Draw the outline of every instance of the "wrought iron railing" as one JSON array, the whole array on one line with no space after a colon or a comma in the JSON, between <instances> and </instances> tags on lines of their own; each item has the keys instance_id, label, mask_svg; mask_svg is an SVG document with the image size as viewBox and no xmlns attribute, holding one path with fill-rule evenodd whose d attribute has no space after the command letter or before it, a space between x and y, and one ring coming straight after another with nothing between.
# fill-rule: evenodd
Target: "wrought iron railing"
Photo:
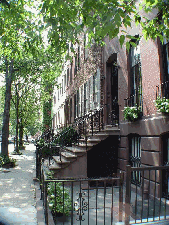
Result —
<instances>
[{"instance_id":1,"label":"wrought iron railing","mask_svg":"<svg viewBox=\"0 0 169 225\"><path fill-rule=\"evenodd\" d=\"M130 97L129 97L125 99L124 98L125 103L125 107L131 107L136 106L136 107L141 109L142 112L143 108L143 101L142 94L133 94L135 95L130 95Z\"/></svg>"},{"instance_id":2,"label":"wrought iron railing","mask_svg":"<svg viewBox=\"0 0 169 225\"><path fill-rule=\"evenodd\" d=\"M127 165L126 170L126 188L125 211L125 225L128 225L132 223L136 224L137 223L146 223L154 221L166 220L169 215L169 207L166 201L169 195L169 166L156 166L136 167L132 167L129 165ZM136 174L136 173L141 175L141 186L138 184L132 185L132 173ZM135 220L131 221L131 216Z\"/></svg>"},{"instance_id":3,"label":"wrought iron railing","mask_svg":"<svg viewBox=\"0 0 169 225\"><path fill-rule=\"evenodd\" d=\"M50 179L45 175L44 168L41 169L41 198L43 201L45 216L45 220L47 225L49 224L49 220L51 199L53 199L53 216L55 224L63 224L69 222L69 224L80 224L85 220L85 224L97 224L97 222L102 221L102 224L113 224L116 222L120 222L124 221L125 225L141 223L146 223L155 221L166 220L169 216L169 208L167 201L169 194L168 184L169 172L169 166L134 167L127 165L126 170L126 179L124 183L124 174L122 173L117 177L113 177L93 179L79 179L75 178L61 179ZM132 173L137 171L141 173L141 186L131 184L132 177ZM49 192L49 185L53 186L53 193ZM63 214L66 213L66 208L70 208L67 217ZM61 213L59 216L56 208L57 208L61 208ZM57 187L58 182L60 185L59 189L62 193L58 192ZM66 200L66 196L69 196L69 206ZM57 205L61 203L60 207ZM123 199L125 194L125 200Z\"/></svg>"},{"instance_id":4,"label":"wrought iron railing","mask_svg":"<svg viewBox=\"0 0 169 225\"><path fill-rule=\"evenodd\" d=\"M100 108L101 109L92 110L88 113L81 117L76 118L73 124L73 127L77 130L79 138L79 139L83 138L85 139L86 147L87 150L87 141L89 137L104 130L105 128L104 118L104 114L105 110L107 113L108 109L107 105L106 104L105 106ZM114 104L111 111L109 112L108 117L109 117L111 122L109 123L113 126L118 126L119 124L119 107L118 103L114 103Z\"/></svg>"},{"instance_id":5,"label":"wrought iron railing","mask_svg":"<svg viewBox=\"0 0 169 225\"><path fill-rule=\"evenodd\" d=\"M169 81L167 81L165 82L160 85L156 86L156 100L159 96L161 98L166 97L164 98L169 99Z\"/></svg>"},{"instance_id":6,"label":"wrought iron railing","mask_svg":"<svg viewBox=\"0 0 169 225\"><path fill-rule=\"evenodd\" d=\"M104 124L104 114L105 110L107 113L108 109L107 105L104 106L99 109L91 110L83 116L81 117L76 118L74 122L74 123L70 125L77 131L78 135L76 143L79 144L79 139L85 139L86 151L88 147L87 142L88 138L94 135L94 134L104 130L105 125ZM64 143L59 146L58 145L54 145L52 144L53 140L57 137L64 128L68 127L68 125L64 125L66 126L58 127L58 133L54 135L54 130L49 129L42 134L40 138L43 138L45 141L45 145L41 146L37 146L37 151L36 149L37 157L37 177L39 173L38 171L40 167L40 163L41 159L43 156L41 153L45 147L47 147L49 153L48 157L49 161L49 166L51 161L53 152L56 155L60 156L60 160L62 163L62 154L65 150L65 148ZM110 117L111 123L109 123L113 126L118 126L119 122L119 106L117 102L113 102L112 109L109 114L108 116Z\"/></svg>"},{"instance_id":7,"label":"wrought iron railing","mask_svg":"<svg viewBox=\"0 0 169 225\"><path fill-rule=\"evenodd\" d=\"M41 175L42 179L41 192L43 203L45 215L45 223L48 225L49 223L49 216L50 208L52 212L54 224L66 224L67 222L70 224L81 224L84 220L86 224L97 224L101 220L103 225L108 224L114 224L114 222L122 222L123 218L123 187L124 175L122 172L119 177L113 177L93 179L79 179L75 178L61 179L48 179L42 166ZM96 182L94 187L91 186L91 182ZM49 191L49 187L53 187L53 192ZM51 204L51 198L53 203L53 208L51 209L52 205ZM107 220L109 221L107 224Z\"/></svg>"}]
</instances>

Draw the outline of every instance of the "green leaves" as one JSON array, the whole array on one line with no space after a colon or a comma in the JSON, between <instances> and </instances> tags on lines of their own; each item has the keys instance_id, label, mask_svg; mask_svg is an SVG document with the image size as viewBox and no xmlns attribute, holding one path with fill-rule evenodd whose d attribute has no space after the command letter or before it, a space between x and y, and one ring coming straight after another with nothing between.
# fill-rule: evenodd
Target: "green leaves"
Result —
<instances>
[{"instance_id":1,"label":"green leaves","mask_svg":"<svg viewBox=\"0 0 169 225\"><path fill-rule=\"evenodd\" d=\"M119 41L122 48L123 42L124 44L125 36L124 35L121 35L119 39Z\"/></svg>"}]
</instances>

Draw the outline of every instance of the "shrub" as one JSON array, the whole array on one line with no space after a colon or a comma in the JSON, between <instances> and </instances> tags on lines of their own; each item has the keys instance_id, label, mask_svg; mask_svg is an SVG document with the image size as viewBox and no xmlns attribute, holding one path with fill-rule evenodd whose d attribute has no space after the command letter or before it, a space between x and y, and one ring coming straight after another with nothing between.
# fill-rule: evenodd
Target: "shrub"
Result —
<instances>
[{"instance_id":1,"label":"shrub","mask_svg":"<svg viewBox=\"0 0 169 225\"><path fill-rule=\"evenodd\" d=\"M142 107L136 107L138 106L131 107L127 106L126 108L125 106L123 111L125 120L132 121L132 122L135 121L140 118L142 113L141 108Z\"/></svg>"},{"instance_id":2,"label":"shrub","mask_svg":"<svg viewBox=\"0 0 169 225\"><path fill-rule=\"evenodd\" d=\"M158 111L165 113L169 113L169 99L163 98L158 97L156 101L155 102L155 106L157 107Z\"/></svg>"},{"instance_id":3,"label":"shrub","mask_svg":"<svg viewBox=\"0 0 169 225\"><path fill-rule=\"evenodd\" d=\"M11 166L14 167L16 166L16 159L11 158L8 156L0 154L0 167L4 166L6 164L10 164L11 162Z\"/></svg>"},{"instance_id":4,"label":"shrub","mask_svg":"<svg viewBox=\"0 0 169 225\"><path fill-rule=\"evenodd\" d=\"M76 130L71 126L68 127L63 129L57 136L54 141L55 144L59 144L61 146L71 146L73 142L74 143L76 143L77 142L78 134Z\"/></svg>"},{"instance_id":5,"label":"shrub","mask_svg":"<svg viewBox=\"0 0 169 225\"><path fill-rule=\"evenodd\" d=\"M56 211L57 214L61 213L62 215L63 211L63 204L64 206L64 215L68 216L71 211L71 199L68 191L65 187L64 190L64 205L63 202L63 188L61 184L61 182L56 183L56 196L55 195L55 183L53 182L52 182L48 184L48 190L47 188L49 199L49 207L54 214L55 214ZM55 203L56 201L56 205Z\"/></svg>"},{"instance_id":6,"label":"shrub","mask_svg":"<svg viewBox=\"0 0 169 225\"><path fill-rule=\"evenodd\" d=\"M53 214L54 216L56 211L56 214L63 214L63 188L61 184L61 182L56 183L56 196L55 193L55 183L53 182L49 182L47 187L47 191L49 199L49 207ZM64 190L64 215L68 216L72 209L71 204L71 199L69 193L69 192L65 187ZM46 174L48 179L53 179L53 174L54 173L50 172Z\"/></svg>"}]
</instances>

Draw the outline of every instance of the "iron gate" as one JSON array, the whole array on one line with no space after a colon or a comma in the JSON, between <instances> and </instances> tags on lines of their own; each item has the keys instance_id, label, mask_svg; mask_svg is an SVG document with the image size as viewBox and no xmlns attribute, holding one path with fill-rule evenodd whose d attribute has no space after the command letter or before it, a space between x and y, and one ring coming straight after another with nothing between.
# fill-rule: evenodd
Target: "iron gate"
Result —
<instances>
[{"instance_id":1,"label":"iron gate","mask_svg":"<svg viewBox=\"0 0 169 225\"><path fill-rule=\"evenodd\" d=\"M96 224L101 225L114 224L114 222L122 221L123 203L123 180L124 178L122 173L120 178L109 178L87 179L63 179L53 180L45 179L42 173L43 180L42 193L42 197L44 201L45 216L46 224L49 224L49 208L52 212L53 217L54 221L54 224L77 225L81 224L83 225ZM95 182L95 185L91 185L91 183Z\"/></svg>"}]
</instances>

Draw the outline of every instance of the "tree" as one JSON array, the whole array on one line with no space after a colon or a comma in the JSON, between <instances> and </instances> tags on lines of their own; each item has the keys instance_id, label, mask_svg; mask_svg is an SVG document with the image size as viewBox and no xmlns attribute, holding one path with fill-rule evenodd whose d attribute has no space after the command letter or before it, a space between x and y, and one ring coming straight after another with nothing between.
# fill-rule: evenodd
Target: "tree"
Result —
<instances>
[{"instance_id":1,"label":"tree","mask_svg":"<svg viewBox=\"0 0 169 225\"><path fill-rule=\"evenodd\" d=\"M54 48L59 52L65 51L63 50L67 48L68 41L78 41L77 35L84 31L88 34L90 43L94 39L97 44L103 44L103 40L108 35L110 39L118 37L122 46L126 38L126 47L129 48L129 42L133 37L127 33L126 27L131 27L131 23L134 21L136 25L140 24L142 28L145 39L151 38L153 39L159 36L162 42L163 40L162 32L165 36L169 37L169 2L162 0L144 0L138 5L136 0L123 1L125 0L101 0L80 0L51 1L45 0L42 4L41 9L41 13L43 14L46 25L48 28L48 32L49 40ZM158 16L150 20L148 13L153 11L156 8L158 12ZM140 10L144 10L147 16L142 17L138 14Z\"/></svg>"},{"instance_id":2,"label":"tree","mask_svg":"<svg viewBox=\"0 0 169 225\"><path fill-rule=\"evenodd\" d=\"M1 8L0 21L1 26L0 35L0 45L1 67L2 72L5 70L6 87L5 98L3 119L1 153L8 156L8 147L9 125L10 112L11 92L11 85L15 78L17 70L15 67L17 63L21 58L25 57L25 53L29 53L36 57L42 49L37 46L42 46L42 42L41 35L37 32L40 31L37 25L36 20L34 14L30 11L28 7L31 7L31 1L23 1L18 0L10 2L10 8L2 4Z\"/></svg>"}]
</instances>

